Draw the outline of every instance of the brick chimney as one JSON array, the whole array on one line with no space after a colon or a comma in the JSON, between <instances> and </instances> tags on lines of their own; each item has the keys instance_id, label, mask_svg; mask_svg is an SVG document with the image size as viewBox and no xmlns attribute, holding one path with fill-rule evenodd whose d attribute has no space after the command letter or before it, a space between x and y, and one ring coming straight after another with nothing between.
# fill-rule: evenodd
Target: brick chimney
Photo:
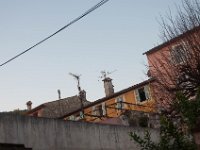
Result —
<instances>
[{"instance_id":1,"label":"brick chimney","mask_svg":"<svg viewBox=\"0 0 200 150\"><path fill-rule=\"evenodd\" d=\"M86 101L86 91L84 90L81 91L83 95L83 100Z\"/></svg>"},{"instance_id":2,"label":"brick chimney","mask_svg":"<svg viewBox=\"0 0 200 150\"><path fill-rule=\"evenodd\" d=\"M105 93L106 97L111 95L114 94L114 87L112 83L112 79L108 77L107 77L101 81L105 82L104 83L104 85Z\"/></svg>"},{"instance_id":3,"label":"brick chimney","mask_svg":"<svg viewBox=\"0 0 200 150\"><path fill-rule=\"evenodd\" d=\"M25 104L27 105L27 109L28 111L32 109L32 103L33 102L29 101Z\"/></svg>"}]
</instances>

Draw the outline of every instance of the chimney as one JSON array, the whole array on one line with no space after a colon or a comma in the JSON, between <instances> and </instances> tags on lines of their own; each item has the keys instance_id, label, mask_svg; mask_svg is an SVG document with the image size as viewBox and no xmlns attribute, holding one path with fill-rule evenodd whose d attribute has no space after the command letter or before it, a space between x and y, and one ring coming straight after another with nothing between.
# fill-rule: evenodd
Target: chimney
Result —
<instances>
[{"instance_id":1,"label":"chimney","mask_svg":"<svg viewBox=\"0 0 200 150\"><path fill-rule=\"evenodd\" d=\"M82 100L85 101L86 101L86 91L85 90L81 90L79 94L80 97L81 95Z\"/></svg>"},{"instance_id":2,"label":"chimney","mask_svg":"<svg viewBox=\"0 0 200 150\"><path fill-rule=\"evenodd\" d=\"M61 93L60 89L57 90L58 94L58 98L60 101L61 97Z\"/></svg>"},{"instance_id":3,"label":"chimney","mask_svg":"<svg viewBox=\"0 0 200 150\"><path fill-rule=\"evenodd\" d=\"M83 94L83 100L87 101L86 100L86 91L84 90L82 90Z\"/></svg>"},{"instance_id":4,"label":"chimney","mask_svg":"<svg viewBox=\"0 0 200 150\"><path fill-rule=\"evenodd\" d=\"M25 104L27 105L27 109L28 111L32 109L32 103L33 102L29 101Z\"/></svg>"},{"instance_id":5,"label":"chimney","mask_svg":"<svg viewBox=\"0 0 200 150\"><path fill-rule=\"evenodd\" d=\"M106 97L111 95L114 94L114 88L112 87L114 87L112 83L112 79L108 77L107 77L103 80L102 81L104 82L104 86Z\"/></svg>"}]
</instances>

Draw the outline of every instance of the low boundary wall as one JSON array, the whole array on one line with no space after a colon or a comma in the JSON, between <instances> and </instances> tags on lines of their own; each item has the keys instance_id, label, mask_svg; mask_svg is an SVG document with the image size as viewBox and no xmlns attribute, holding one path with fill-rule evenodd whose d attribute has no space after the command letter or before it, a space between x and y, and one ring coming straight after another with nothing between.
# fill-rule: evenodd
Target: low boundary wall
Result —
<instances>
[{"instance_id":1,"label":"low boundary wall","mask_svg":"<svg viewBox=\"0 0 200 150\"><path fill-rule=\"evenodd\" d=\"M138 128L137 129L123 126L105 125L92 123L78 122L70 121L66 121L54 119L38 118L25 116L0 114L0 143L22 144L35 150L138 150L137 146L134 141L130 141L129 132L134 131L138 132L141 135L143 135L144 129ZM158 132L155 130L151 130L152 139L157 140Z\"/></svg>"}]
</instances>

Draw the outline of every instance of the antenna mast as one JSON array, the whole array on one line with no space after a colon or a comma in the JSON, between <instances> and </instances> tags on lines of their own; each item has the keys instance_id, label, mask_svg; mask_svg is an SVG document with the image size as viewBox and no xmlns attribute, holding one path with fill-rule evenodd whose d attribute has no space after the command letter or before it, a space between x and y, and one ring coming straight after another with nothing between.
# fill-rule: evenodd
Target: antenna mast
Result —
<instances>
[{"instance_id":1,"label":"antenna mast","mask_svg":"<svg viewBox=\"0 0 200 150\"><path fill-rule=\"evenodd\" d=\"M68 74L72 76L77 80L77 86L79 93L81 91L80 82L80 76L82 75L78 75L71 73Z\"/></svg>"},{"instance_id":2,"label":"antenna mast","mask_svg":"<svg viewBox=\"0 0 200 150\"><path fill-rule=\"evenodd\" d=\"M117 71L116 69L112 71L111 72L103 70L104 71L101 71L102 76L100 76L100 78L105 79L109 76L107 75L109 75Z\"/></svg>"},{"instance_id":3,"label":"antenna mast","mask_svg":"<svg viewBox=\"0 0 200 150\"><path fill-rule=\"evenodd\" d=\"M77 80L77 86L79 94L79 98L81 103L81 112L80 117L83 118L84 118L84 109L83 106L84 108L83 101L84 97L83 99L84 95L84 93L81 89L80 84L80 76L82 75L78 75L71 73L68 74L72 76Z\"/></svg>"}]
</instances>

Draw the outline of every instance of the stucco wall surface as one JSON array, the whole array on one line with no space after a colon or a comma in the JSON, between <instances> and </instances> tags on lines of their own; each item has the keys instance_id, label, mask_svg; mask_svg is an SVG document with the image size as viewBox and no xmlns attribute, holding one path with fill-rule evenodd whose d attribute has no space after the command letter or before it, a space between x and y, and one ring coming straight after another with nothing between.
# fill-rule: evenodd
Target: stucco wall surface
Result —
<instances>
[{"instance_id":1,"label":"stucco wall surface","mask_svg":"<svg viewBox=\"0 0 200 150\"><path fill-rule=\"evenodd\" d=\"M65 121L53 119L37 118L25 116L10 115L0 114L0 143L24 144L26 147L33 148L33 150L136 150L138 149L136 145L132 140L131 142L128 133L131 131L136 131L140 134L143 134L143 130L138 128L134 129L129 127L109 125L105 125L92 123L77 122L69 121ZM154 130L151 132L153 140L157 140L158 132Z\"/></svg>"}]
</instances>

